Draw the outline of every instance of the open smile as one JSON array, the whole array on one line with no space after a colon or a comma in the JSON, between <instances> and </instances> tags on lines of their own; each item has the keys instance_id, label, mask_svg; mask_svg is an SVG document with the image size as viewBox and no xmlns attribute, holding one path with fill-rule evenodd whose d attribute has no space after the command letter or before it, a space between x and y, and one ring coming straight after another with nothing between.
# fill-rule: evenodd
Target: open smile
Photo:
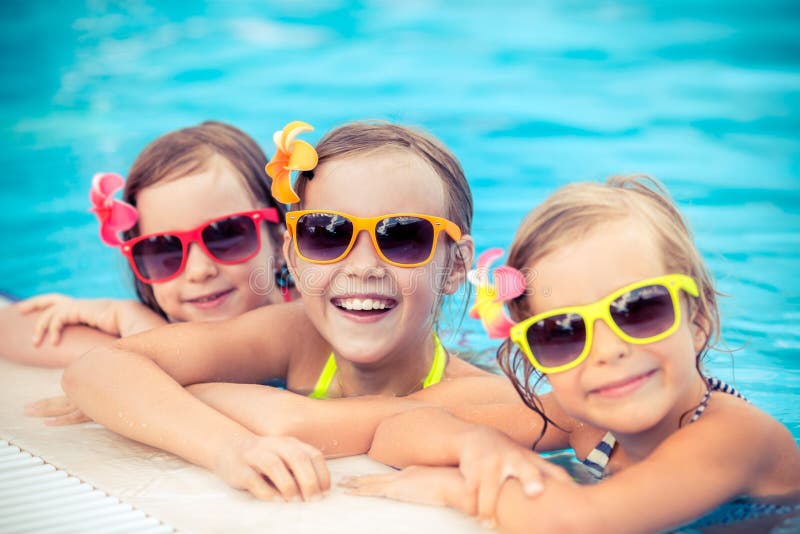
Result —
<instances>
[{"instance_id":1,"label":"open smile","mask_svg":"<svg viewBox=\"0 0 800 534\"><path fill-rule=\"evenodd\" d=\"M351 296L335 297L331 299L331 304L351 318L369 319L377 319L386 314L396 307L397 303L395 299L389 297L374 295L361 295L357 296Z\"/></svg>"}]
</instances>

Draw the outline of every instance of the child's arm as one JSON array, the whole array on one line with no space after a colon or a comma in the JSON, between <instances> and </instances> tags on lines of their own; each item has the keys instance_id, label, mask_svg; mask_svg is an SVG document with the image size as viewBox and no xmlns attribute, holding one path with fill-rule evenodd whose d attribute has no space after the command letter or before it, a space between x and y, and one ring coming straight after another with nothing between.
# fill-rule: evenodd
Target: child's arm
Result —
<instances>
[{"instance_id":1,"label":"child's arm","mask_svg":"<svg viewBox=\"0 0 800 534\"><path fill-rule=\"evenodd\" d=\"M382 419L403 411L426 405L421 402L405 398L381 396L368 396L322 400L312 399L289 391L253 384L212 383L192 385L187 389L204 402L243 425L258 435L290 435L314 446L322 451L326 457L339 457L366 453L371 443L375 429Z\"/></svg>"},{"instance_id":2,"label":"child's arm","mask_svg":"<svg viewBox=\"0 0 800 534\"><path fill-rule=\"evenodd\" d=\"M502 530L509 532L529 532L533 524L542 531L609 532L652 532L665 530L690 521L738 495L767 498L795 494L800 488L800 453L789 431L773 419L750 405L727 413L705 414L703 420L686 427L668 437L647 457L595 485L579 486L562 477L544 477L544 490L534 499L525 494L523 485L513 477L502 484L495 516ZM478 511L477 500L464 477L455 469L436 468L438 471L412 470L379 477L365 477L347 482L356 494L404 499L417 493L432 503L444 503L472 514Z\"/></svg>"},{"instance_id":3,"label":"child's arm","mask_svg":"<svg viewBox=\"0 0 800 534\"><path fill-rule=\"evenodd\" d=\"M491 518L495 509L499 489L507 478L516 478L520 480L528 496L534 496L542 490L542 478L549 477L560 479L567 477L561 469L540 458L531 448L541 433L543 420L520 401L514 404L447 407L447 412L441 409L419 409L403 413L386 420L378 428L369 454L380 461L396 466L420 465L457 466L464 477L466 491L475 496L475 509L481 518ZM537 443L537 450L563 449L569 446L569 433L550 424L543 437ZM556 404L546 395L543 399L546 405ZM571 421L564 421L562 427L570 428ZM553 408L549 413L560 411Z\"/></svg>"},{"instance_id":4,"label":"child's arm","mask_svg":"<svg viewBox=\"0 0 800 534\"><path fill-rule=\"evenodd\" d=\"M49 367L64 367L94 347L111 343L121 337L166 324L165 320L141 304L135 301L104 299L73 299L60 295L41 295L0 309L0 336L4 341L0 351L0 357L25 364ZM50 338L50 343L42 343L46 336Z\"/></svg>"},{"instance_id":5,"label":"child's arm","mask_svg":"<svg viewBox=\"0 0 800 534\"><path fill-rule=\"evenodd\" d=\"M329 457L362 454L368 452L377 425L385 418L410 409L435 405L455 405L462 403L497 402L516 399L516 394L503 378L480 370L458 359L452 359L447 372L451 374L440 383L406 397L368 396L323 400L315 400L291 392L253 384L199 384L191 387L190 391L203 401L260 435L291 435L320 448Z\"/></svg>"},{"instance_id":6,"label":"child's arm","mask_svg":"<svg viewBox=\"0 0 800 534\"><path fill-rule=\"evenodd\" d=\"M670 436L646 459L616 473L596 485L578 486L546 481L545 492L536 499L526 498L515 480L504 485L498 501L497 519L502 528L510 532L529 532L531 523L545 517L558 525L571 521L577 522L580 531L617 532L653 532L667 530L690 521L739 495L762 497L783 495L800 490L800 455L790 433L776 421L763 414L754 420L745 415L695 423Z\"/></svg>"},{"instance_id":7,"label":"child's arm","mask_svg":"<svg viewBox=\"0 0 800 534\"><path fill-rule=\"evenodd\" d=\"M58 426L76 424L91 421L68 397L62 395L57 397L47 398L27 404L24 410L25 415L33 417L40 417L45 418L45 424L49 426Z\"/></svg>"},{"instance_id":8,"label":"child's arm","mask_svg":"<svg viewBox=\"0 0 800 534\"><path fill-rule=\"evenodd\" d=\"M462 405L448 406L444 408L429 408L405 412L384 420L377 429L370 451L371 456L386 464L397 466L417 465L458 465L464 448L476 434L483 435L487 433L483 426L495 428L515 442L529 449L538 438L543 427L543 419L518 399L502 404ZM535 449L541 451L557 450L569 447L569 432L575 423L563 413L550 394L541 397L546 412L561 428L551 423Z\"/></svg>"},{"instance_id":9,"label":"child's arm","mask_svg":"<svg viewBox=\"0 0 800 534\"><path fill-rule=\"evenodd\" d=\"M44 345L36 346L33 342L33 334L38 318L38 314L24 314L20 312L19 304L0 307L0 337L3 341L0 351L0 357L27 365L33 365L45 367L64 367L75 360L83 354L96 346L107 345L117 340L118 336L113 336L87 326L71 326L65 329L63 338L58 345Z\"/></svg>"},{"instance_id":10,"label":"child's arm","mask_svg":"<svg viewBox=\"0 0 800 534\"><path fill-rule=\"evenodd\" d=\"M33 334L33 344L39 346L48 335L51 345L58 345L64 328L70 325L87 325L114 337L127 337L168 323L165 319L138 301L117 299L75 299L59 294L47 294L27 299L19 304L19 311L24 314L39 312Z\"/></svg>"},{"instance_id":11,"label":"child's arm","mask_svg":"<svg viewBox=\"0 0 800 534\"><path fill-rule=\"evenodd\" d=\"M292 347L301 351L309 332L299 332L295 335L270 331L283 324L305 324L302 307L289 304L261 308L227 321L170 325L121 340L111 346L96 348L66 369L62 383L67 394L88 416L116 432L136 440L171 452L216 472L232 486L247 489L260 497L267 497L269 487L260 476L268 476L284 495L291 495L293 479L287 474L285 461L305 496L325 488L327 474L320 453L309 446L287 438L260 437L198 400L181 386L210 380L243 381L285 375L286 357Z\"/></svg>"}]
</instances>

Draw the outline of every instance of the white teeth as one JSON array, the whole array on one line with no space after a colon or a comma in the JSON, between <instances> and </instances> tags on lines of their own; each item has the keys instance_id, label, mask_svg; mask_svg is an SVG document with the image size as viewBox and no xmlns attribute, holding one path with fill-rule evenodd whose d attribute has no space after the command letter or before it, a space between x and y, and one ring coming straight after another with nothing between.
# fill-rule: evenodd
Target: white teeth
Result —
<instances>
[{"instance_id":1,"label":"white teeth","mask_svg":"<svg viewBox=\"0 0 800 534\"><path fill-rule=\"evenodd\" d=\"M336 299L334 303L341 308L348 310L368 311L389 309L393 306L388 302L383 300L369 299L347 298L349 299Z\"/></svg>"}]
</instances>

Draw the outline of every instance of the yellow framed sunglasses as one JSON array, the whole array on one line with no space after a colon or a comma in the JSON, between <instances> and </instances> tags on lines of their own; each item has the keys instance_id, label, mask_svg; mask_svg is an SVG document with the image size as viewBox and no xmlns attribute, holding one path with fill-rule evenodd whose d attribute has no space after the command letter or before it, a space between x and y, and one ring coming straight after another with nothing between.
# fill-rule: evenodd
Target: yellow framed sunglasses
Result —
<instances>
[{"instance_id":1,"label":"yellow framed sunglasses","mask_svg":"<svg viewBox=\"0 0 800 534\"><path fill-rule=\"evenodd\" d=\"M379 257L388 264L403 267L416 267L428 263L433 256L440 233L443 229L453 241L458 241L463 234L456 224L444 218L414 213L399 213L370 217L359 217L341 212L326 210L299 210L286 213L286 224L298 256L308 262L319 264L328 264L340 261L348 255L361 231L367 231Z\"/></svg>"},{"instance_id":2,"label":"yellow framed sunglasses","mask_svg":"<svg viewBox=\"0 0 800 534\"><path fill-rule=\"evenodd\" d=\"M662 340L674 333L681 321L680 290L696 298L699 294L695 280L684 274L670 274L635 282L619 289L602 299L590 304L560 308L535 315L511 327L510 336L513 342L517 344L536 369L545 374L562 372L580 365L588 356L592 345L594 324L597 319L604 321L616 335L628 343L637 344L647 344Z\"/></svg>"}]
</instances>

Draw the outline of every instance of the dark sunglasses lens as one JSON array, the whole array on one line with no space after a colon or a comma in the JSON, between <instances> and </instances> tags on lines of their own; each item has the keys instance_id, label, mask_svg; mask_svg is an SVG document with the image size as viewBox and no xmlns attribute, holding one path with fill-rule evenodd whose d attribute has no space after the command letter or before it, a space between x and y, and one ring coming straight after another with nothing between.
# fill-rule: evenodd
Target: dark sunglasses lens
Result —
<instances>
[{"instance_id":1,"label":"dark sunglasses lens","mask_svg":"<svg viewBox=\"0 0 800 534\"><path fill-rule=\"evenodd\" d=\"M178 237L169 235L160 235L151 237L138 242L132 247L132 256L137 269L141 276L149 281L162 279L173 275L179 270L182 263L183 255L182 243Z\"/></svg>"},{"instance_id":2,"label":"dark sunglasses lens","mask_svg":"<svg viewBox=\"0 0 800 534\"><path fill-rule=\"evenodd\" d=\"M338 258L345 252L353 237L353 223L345 217L338 215L326 213L310 213L302 216L298 219L296 229L296 242L301 255L311 260L326 261Z\"/></svg>"},{"instance_id":3,"label":"dark sunglasses lens","mask_svg":"<svg viewBox=\"0 0 800 534\"><path fill-rule=\"evenodd\" d=\"M671 296L668 289L660 284L636 289L621 296L610 304L610 310L613 321L627 334L634 338L643 339L657 335L669 329L674 322L675 316Z\"/></svg>"},{"instance_id":4,"label":"dark sunglasses lens","mask_svg":"<svg viewBox=\"0 0 800 534\"><path fill-rule=\"evenodd\" d=\"M376 237L379 248L386 258L396 263L410 265L425 261L431 255L434 237L434 227L430 221L416 217L407 216L385 218L378 223L375 230Z\"/></svg>"},{"instance_id":5,"label":"dark sunglasses lens","mask_svg":"<svg viewBox=\"0 0 800 534\"><path fill-rule=\"evenodd\" d=\"M586 326L582 317L577 314L561 314L543 319L531 325L527 331L527 340L534 356L541 365L547 367L557 367L568 363L576 359L584 349L586 340Z\"/></svg>"},{"instance_id":6,"label":"dark sunglasses lens","mask_svg":"<svg viewBox=\"0 0 800 534\"><path fill-rule=\"evenodd\" d=\"M235 216L209 223L202 231L202 239L210 254L219 261L226 262L235 262L249 257L257 251L259 244L258 230L252 218L245 216Z\"/></svg>"}]
</instances>

